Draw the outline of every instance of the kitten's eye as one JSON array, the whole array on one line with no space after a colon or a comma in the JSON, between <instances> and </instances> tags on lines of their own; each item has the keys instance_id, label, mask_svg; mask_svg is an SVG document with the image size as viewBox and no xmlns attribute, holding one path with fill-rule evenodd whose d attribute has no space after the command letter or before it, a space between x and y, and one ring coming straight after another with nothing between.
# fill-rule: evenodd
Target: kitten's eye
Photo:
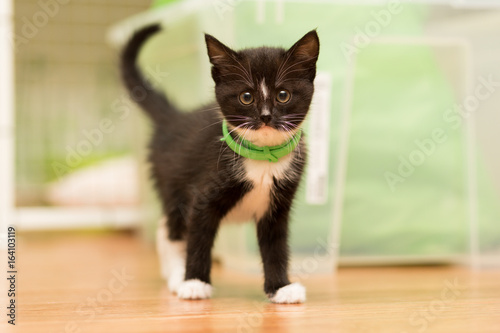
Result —
<instances>
[{"instance_id":1,"label":"kitten's eye","mask_svg":"<svg viewBox=\"0 0 500 333\"><path fill-rule=\"evenodd\" d=\"M249 92L242 92L239 97L240 101L243 105L247 105L251 104L254 100L253 95Z\"/></svg>"},{"instance_id":2,"label":"kitten's eye","mask_svg":"<svg viewBox=\"0 0 500 333\"><path fill-rule=\"evenodd\" d=\"M281 90L277 95L276 100L281 103L285 103L289 101L291 97L291 94L286 90Z\"/></svg>"}]
</instances>

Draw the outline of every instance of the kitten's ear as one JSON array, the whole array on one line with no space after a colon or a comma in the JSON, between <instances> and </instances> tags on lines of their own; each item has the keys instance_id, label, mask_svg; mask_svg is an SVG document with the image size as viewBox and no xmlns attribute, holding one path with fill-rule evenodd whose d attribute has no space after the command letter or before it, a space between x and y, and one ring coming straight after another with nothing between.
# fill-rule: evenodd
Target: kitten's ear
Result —
<instances>
[{"instance_id":1,"label":"kitten's ear","mask_svg":"<svg viewBox=\"0 0 500 333\"><path fill-rule=\"evenodd\" d=\"M208 55L213 66L211 72L214 80L216 84L222 82L223 76L227 81L231 75L236 75L240 77L241 73L234 73L238 71L236 64L238 64L239 55L234 51L219 41L214 37L208 34L205 34L205 38L206 42Z\"/></svg>"},{"instance_id":2,"label":"kitten's ear","mask_svg":"<svg viewBox=\"0 0 500 333\"><path fill-rule=\"evenodd\" d=\"M319 53L319 39L315 30L312 30L305 35L290 48L286 53L284 58L284 62L287 66L282 69L285 73L290 66L294 66L294 70L288 74L300 78L305 78L313 82L316 75L316 64Z\"/></svg>"},{"instance_id":3,"label":"kitten's ear","mask_svg":"<svg viewBox=\"0 0 500 333\"><path fill-rule=\"evenodd\" d=\"M319 39L316 31L312 30L305 35L290 48L286 53L291 53L292 57L296 58L300 58L303 60L311 59L312 60L317 60L319 53Z\"/></svg>"},{"instance_id":4,"label":"kitten's ear","mask_svg":"<svg viewBox=\"0 0 500 333\"><path fill-rule=\"evenodd\" d=\"M210 61L213 65L219 65L232 62L235 57L236 57L236 53L228 47L226 46L214 37L208 34L205 34L205 38L207 49L208 54Z\"/></svg>"}]
</instances>

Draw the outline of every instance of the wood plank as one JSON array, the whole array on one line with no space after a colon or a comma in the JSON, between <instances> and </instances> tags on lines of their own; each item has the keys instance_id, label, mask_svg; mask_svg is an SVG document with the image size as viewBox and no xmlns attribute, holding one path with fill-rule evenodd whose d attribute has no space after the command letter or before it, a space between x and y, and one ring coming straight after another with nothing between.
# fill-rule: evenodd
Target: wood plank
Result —
<instances>
[{"instance_id":1,"label":"wood plank","mask_svg":"<svg viewBox=\"0 0 500 333\"><path fill-rule=\"evenodd\" d=\"M337 276L312 275L301 281L308 289L308 301L301 305L276 305L267 302L261 289L262 280L260 276L231 272L218 267L214 269L213 279L215 288L214 299L201 301L182 301L169 294L159 275L156 255L152 246L129 234L91 234L81 235L57 233L53 234L26 234L18 237L19 279L18 317L15 332L192 332L464 332L500 332L500 271L496 270L474 272L462 267L405 267L341 268ZM123 272L131 276L120 283L116 276Z\"/></svg>"}]
</instances>

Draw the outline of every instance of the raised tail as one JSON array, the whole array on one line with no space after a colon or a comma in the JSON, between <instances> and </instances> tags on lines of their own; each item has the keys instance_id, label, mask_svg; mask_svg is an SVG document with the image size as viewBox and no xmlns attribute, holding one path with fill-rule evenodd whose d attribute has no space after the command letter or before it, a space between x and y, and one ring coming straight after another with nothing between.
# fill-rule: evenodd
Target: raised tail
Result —
<instances>
[{"instance_id":1,"label":"raised tail","mask_svg":"<svg viewBox=\"0 0 500 333\"><path fill-rule=\"evenodd\" d=\"M143 110L151 117L154 122L163 122L169 119L174 115L179 113L168 101L164 94L155 90L151 84L143 75L137 63L137 59L140 51L144 43L154 34L161 30L160 24L156 24L147 26L135 32L124 48L121 55L121 70L124 83L130 94L132 100L142 107Z\"/></svg>"}]
</instances>

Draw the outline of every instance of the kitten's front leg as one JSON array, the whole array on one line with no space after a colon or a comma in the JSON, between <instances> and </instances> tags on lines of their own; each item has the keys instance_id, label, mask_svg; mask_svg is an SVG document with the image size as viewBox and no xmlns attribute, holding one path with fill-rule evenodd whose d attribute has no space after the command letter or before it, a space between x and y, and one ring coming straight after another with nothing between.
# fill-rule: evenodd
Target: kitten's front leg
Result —
<instances>
[{"instance_id":1,"label":"kitten's front leg","mask_svg":"<svg viewBox=\"0 0 500 333\"><path fill-rule=\"evenodd\" d=\"M306 298L306 292L304 287L299 283L290 283L288 276L288 262L289 258L288 239L288 225L289 215L292 198L286 197L276 198L280 194L275 194L275 199L268 212L257 224L257 230L258 240L263 264L265 279L264 290L272 303L303 303ZM294 194L287 193L289 196Z\"/></svg>"},{"instance_id":2,"label":"kitten's front leg","mask_svg":"<svg viewBox=\"0 0 500 333\"><path fill-rule=\"evenodd\" d=\"M210 283L211 259L211 252L214 242L221 220L227 213L244 195L249 189L248 185L244 183L234 183L227 187L222 184L212 192L206 195L201 195L196 201L191 210L189 221L187 227L187 251L185 281L181 284L177 290L178 297L184 299L203 299L210 298L212 293L212 287Z\"/></svg>"}]
</instances>

